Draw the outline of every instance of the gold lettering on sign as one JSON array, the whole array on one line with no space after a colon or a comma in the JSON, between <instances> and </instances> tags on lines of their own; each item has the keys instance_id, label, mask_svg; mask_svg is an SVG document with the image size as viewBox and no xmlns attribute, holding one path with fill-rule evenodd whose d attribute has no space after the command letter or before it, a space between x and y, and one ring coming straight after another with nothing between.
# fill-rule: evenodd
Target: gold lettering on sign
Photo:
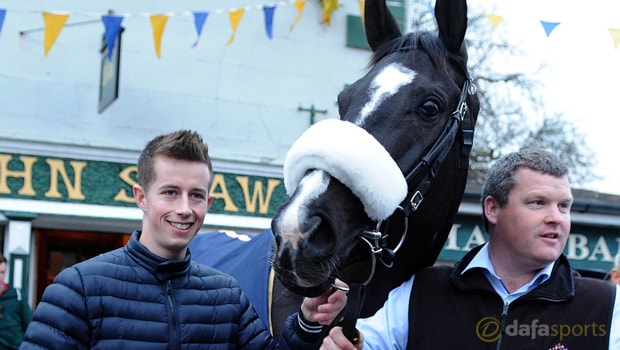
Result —
<instances>
[{"instance_id":1,"label":"gold lettering on sign","mask_svg":"<svg viewBox=\"0 0 620 350\"><path fill-rule=\"evenodd\" d=\"M86 167L87 163L83 161L70 161L69 163L73 169L74 177L74 183L71 182L67 173L67 169L65 168L63 160L53 159L45 159L50 168L50 185L49 190L45 193L45 197L50 198L61 198L62 196L58 189L59 174L61 176L67 191L68 197L69 199L78 200L84 200L85 198L81 190L82 170Z\"/></svg>"},{"instance_id":2,"label":"gold lettering on sign","mask_svg":"<svg viewBox=\"0 0 620 350\"><path fill-rule=\"evenodd\" d=\"M121 180L132 188L137 182L132 178L131 173L137 173L137 166L130 166L120 171L119 177ZM135 199L133 196L133 191L128 193L126 189L122 189L115 195L114 200L116 201L130 203L135 203Z\"/></svg>"},{"instance_id":3,"label":"gold lettering on sign","mask_svg":"<svg viewBox=\"0 0 620 350\"><path fill-rule=\"evenodd\" d=\"M23 171L11 170L8 169L8 165L13 156L0 154L0 194L11 194L11 191L7 184L7 177L22 178L24 182L22 187L18 192L19 195L28 196L35 196L36 192L32 186L32 175L33 165L37 159L36 157L24 156L20 156L19 159L22 162L24 169Z\"/></svg>"},{"instance_id":4,"label":"gold lettering on sign","mask_svg":"<svg viewBox=\"0 0 620 350\"><path fill-rule=\"evenodd\" d=\"M214 199L220 199L224 200L224 211L231 212L239 212L238 206L236 206L231 198L226 185L223 174L215 174L213 184L211 190L211 195ZM216 190L219 188L219 192Z\"/></svg>"},{"instance_id":5,"label":"gold lettering on sign","mask_svg":"<svg viewBox=\"0 0 620 350\"><path fill-rule=\"evenodd\" d=\"M250 196L249 185L249 177L245 176L237 176L235 178L241 187L244 196L247 213L256 213L256 205L258 201L260 215L261 214L267 214L269 209L269 205L274 189L280 184L280 180L268 179L267 186L267 193L265 197L263 194L263 182L259 180L254 182L254 190L252 196Z\"/></svg>"}]
</instances>

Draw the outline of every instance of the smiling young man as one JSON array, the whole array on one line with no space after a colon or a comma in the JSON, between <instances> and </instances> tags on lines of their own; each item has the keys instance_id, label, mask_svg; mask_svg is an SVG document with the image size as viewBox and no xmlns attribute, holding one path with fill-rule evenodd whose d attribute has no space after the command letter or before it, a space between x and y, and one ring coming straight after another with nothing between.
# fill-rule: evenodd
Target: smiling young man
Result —
<instances>
[{"instance_id":1,"label":"smiling young man","mask_svg":"<svg viewBox=\"0 0 620 350\"><path fill-rule=\"evenodd\" d=\"M620 310L617 287L605 281L579 277L575 274L563 252L571 227L570 211L573 199L566 166L552 153L535 149L526 149L503 156L489 170L482 194L483 220L489 235L488 243L473 249L453 266L435 266L424 269L390 293L385 305L371 318L358 320L357 326L362 336L363 344L357 344L357 349L461 349L620 349L620 325L618 321ZM338 327L331 330L329 337L324 340L322 349L355 349Z\"/></svg>"},{"instance_id":2,"label":"smiling young man","mask_svg":"<svg viewBox=\"0 0 620 350\"><path fill-rule=\"evenodd\" d=\"M273 339L235 280L229 276L192 261L188 246L200 229L212 201L210 191L213 180L213 170L207 146L196 132L183 130L158 136L148 142L138 161L138 183L134 187L134 195L137 205L143 212L142 228L133 232L130 240L125 247L106 253L63 270L46 289L27 329L21 349L237 349L314 349L321 335L321 324L330 324L346 303L346 295L339 291L303 301L300 312L289 317L278 342ZM311 322L316 322L316 327L303 327Z\"/></svg>"}]
</instances>

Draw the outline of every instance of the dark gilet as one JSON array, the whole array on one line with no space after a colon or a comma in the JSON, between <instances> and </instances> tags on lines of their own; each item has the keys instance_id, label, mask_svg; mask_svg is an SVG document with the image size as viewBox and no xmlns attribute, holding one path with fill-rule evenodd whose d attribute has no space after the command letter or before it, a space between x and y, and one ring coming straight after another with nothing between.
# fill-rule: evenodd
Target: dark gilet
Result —
<instances>
[{"instance_id":1,"label":"dark gilet","mask_svg":"<svg viewBox=\"0 0 620 350\"><path fill-rule=\"evenodd\" d=\"M461 275L463 270L481 247L470 251L455 267L443 266L429 267L416 274L409 307L409 336L407 349L509 349L531 349L544 350L551 349L590 350L607 349L616 290L615 286L606 281L576 276L564 254L557 260L549 279L527 294L514 301L507 308L483 274L481 269L472 269Z\"/></svg>"}]
</instances>

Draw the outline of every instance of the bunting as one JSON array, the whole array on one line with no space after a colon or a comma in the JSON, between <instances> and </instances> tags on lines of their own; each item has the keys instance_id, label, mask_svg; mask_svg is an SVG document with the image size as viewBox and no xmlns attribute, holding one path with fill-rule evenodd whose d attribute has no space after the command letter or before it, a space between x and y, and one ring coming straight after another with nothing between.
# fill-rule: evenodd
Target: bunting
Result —
<instances>
[{"instance_id":1,"label":"bunting","mask_svg":"<svg viewBox=\"0 0 620 350\"><path fill-rule=\"evenodd\" d=\"M111 61L116 40L121 29L122 16L108 15L103 15L102 20L104 27L106 44L108 48L108 60Z\"/></svg>"},{"instance_id":2,"label":"bunting","mask_svg":"<svg viewBox=\"0 0 620 350\"><path fill-rule=\"evenodd\" d=\"M64 26L70 15L68 14L55 14L44 12L42 14L44 21L45 26L44 39L44 53L46 57L57 39Z\"/></svg>"},{"instance_id":3,"label":"bunting","mask_svg":"<svg viewBox=\"0 0 620 350\"><path fill-rule=\"evenodd\" d=\"M275 5L269 6L265 5L263 8L264 15L265 19L265 25L266 33L269 39L273 39L273 20L275 9Z\"/></svg>"},{"instance_id":4,"label":"bunting","mask_svg":"<svg viewBox=\"0 0 620 350\"><path fill-rule=\"evenodd\" d=\"M182 15L193 15L196 34L196 38L191 46L196 47L200 41L209 13L227 13L229 17L232 33L226 45L233 43L240 23L246 11L253 7L248 6L238 9L173 13L165 15L160 14L148 15L152 26L156 57L161 58L162 39L169 16ZM66 24L70 14L66 13L60 13L42 12L44 23L44 41L44 54L47 56ZM255 6L262 10L264 18L264 26L267 38L272 41L274 37L274 21L276 6L288 3L293 4L298 12L288 31L293 31L294 27L300 22L304 11L306 0L284 0L275 4ZM100 17L105 30L106 45L111 49L115 46L124 16L115 15L104 15L94 14L94 16ZM338 0L321 0L322 11L321 16L322 21L328 25L331 25L331 15L339 6ZM562 22L550 22L541 20L540 22L547 38L551 34ZM615 49L620 48L620 28L607 28ZM503 23L504 16L492 13L484 15L492 24L495 29ZM0 12L0 33L2 33L4 21L7 13L12 11L2 8ZM364 0L357 0L361 20L363 25L364 15ZM144 16L144 14L126 14L126 16ZM107 57L111 59L112 49ZM428 11L433 11L431 6Z\"/></svg>"},{"instance_id":5,"label":"bunting","mask_svg":"<svg viewBox=\"0 0 620 350\"><path fill-rule=\"evenodd\" d=\"M362 22L363 27L365 27L365 11L365 1L363 0L358 0L358 5L360 14L360 18Z\"/></svg>"},{"instance_id":6,"label":"bunting","mask_svg":"<svg viewBox=\"0 0 620 350\"><path fill-rule=\"evenodd\" d=\"M297 9L298 13L298 14L295 20L291 26L290 27L289 31L293 31L293 30L295 26L300 20L301 19L305 3L306 2L302 0L298 0L297 2L296 0L294 4Z\"/></svg>"},{"instance_id":7,"label":"bunting","mask_svg":"<svg viewBox=\"0 0 620 350\"><path fill-rule=\"evenodd\" d=\"M613 42L614 44L614 48L616 48L617 49L620 45L620 29L616 28L608 28L610 34Z\"/></svg>"},{"instance_id":8,"label":"bunting","mask_svg":"<svg viewBox=\"0 0 620 350\"><path fill-rule=\"evenodd\" d=\"M153 32L153 36L155 48L156 56L161 59L161 42L166 24L169 17L168 15L151 15L150 18L151 23Z\"/></svg>"},{"instance_id":9,"label":"bunting","mask_svg":"<svg viewBox=\"0 0 620 350\"><path fill-rule=\"evenodd\" d=\"M540 21L541 25L542 25L547 37L549 37L551 33L560 23L556 22L548 22L540 20L542 21Z\"/></svg>"},{"instance_id":10,"label":"bunting","mask_svg":"<svg viewBox=\"0 0 620 350\"><path fill-rule=\"evenodd\" d=\"M497 28L502 21L503 20L503 16L492 14L485 14L485 17L489 19L491 21L494 28Z\"/></svg>"},{"instance_id":11,"label":"bunting","mask_svg":"<svg viewBox=\"0 0 620 350\"><path fill-rule=\"evenodd\" d=\"M192 47L196 47L198 43L201 36L202 30L207 19L209 13L205 11L194 11L193 13L195 28L196 28L197 36L196 40L192 46Z\"/></svg>"},{"instance_id":12,"label":"bunting","mask_svg":"<svg viewBox=\"0 0 620 350\"><path fill-rule=\"evenodd\" d=\"M229 12L229 17L231 25L232 30L232 34L227 44L228 45L232 44L234 40L238 27L239 24L245 12L245 8L241 8L239 9L234 9Z\"/></svg>"},{"instance_id":13,"label":"bunting","mask_svg":"<svg viewBox=\"0 0 620 350\"><path fill-rule=\"evenodd\" d=\"M322 15L322 21L328 25L329 27L331 24L331 15L334 11L338 9L339 5L338 0L321 0L321 4L323 8Z\"/></svg>"},{"instance_id":14,"label":"bunting","mask_svg":"<svg viewBox=\"0 0 620 350\"><path fill-rule=\"evenodd\" d=\"M6 14L6 10L4 9L0 9L0 33L2 32L2 28L4 20Z\"/></svg>"}]
</instances>

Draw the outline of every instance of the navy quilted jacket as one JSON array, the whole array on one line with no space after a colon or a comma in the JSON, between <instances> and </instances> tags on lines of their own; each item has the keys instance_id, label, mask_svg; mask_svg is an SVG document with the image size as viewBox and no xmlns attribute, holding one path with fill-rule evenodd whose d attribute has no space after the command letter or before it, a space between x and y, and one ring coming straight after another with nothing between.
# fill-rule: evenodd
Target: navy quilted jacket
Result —
<instances>
[{"instance_id":1,"label":"navy quilted jacket","mask_svg":"<svg viewBox=\"0 0 620 350\"><path fill-rule=\"evenodd\" d=\"M184 260L168 261L151 253L138 240L140 232L136 230L126 246L65 269L59 273L51 285L47 287L27 329L21 349L114 349L277 349L278 345L258 317L256 312L234 279L214 269L191 262L189 253ZM317 341L316 336L301 332L294 315L288 319L280 339L280 349L313 349L315 344L301 340Z\"/></svg>"}]
</instances>

